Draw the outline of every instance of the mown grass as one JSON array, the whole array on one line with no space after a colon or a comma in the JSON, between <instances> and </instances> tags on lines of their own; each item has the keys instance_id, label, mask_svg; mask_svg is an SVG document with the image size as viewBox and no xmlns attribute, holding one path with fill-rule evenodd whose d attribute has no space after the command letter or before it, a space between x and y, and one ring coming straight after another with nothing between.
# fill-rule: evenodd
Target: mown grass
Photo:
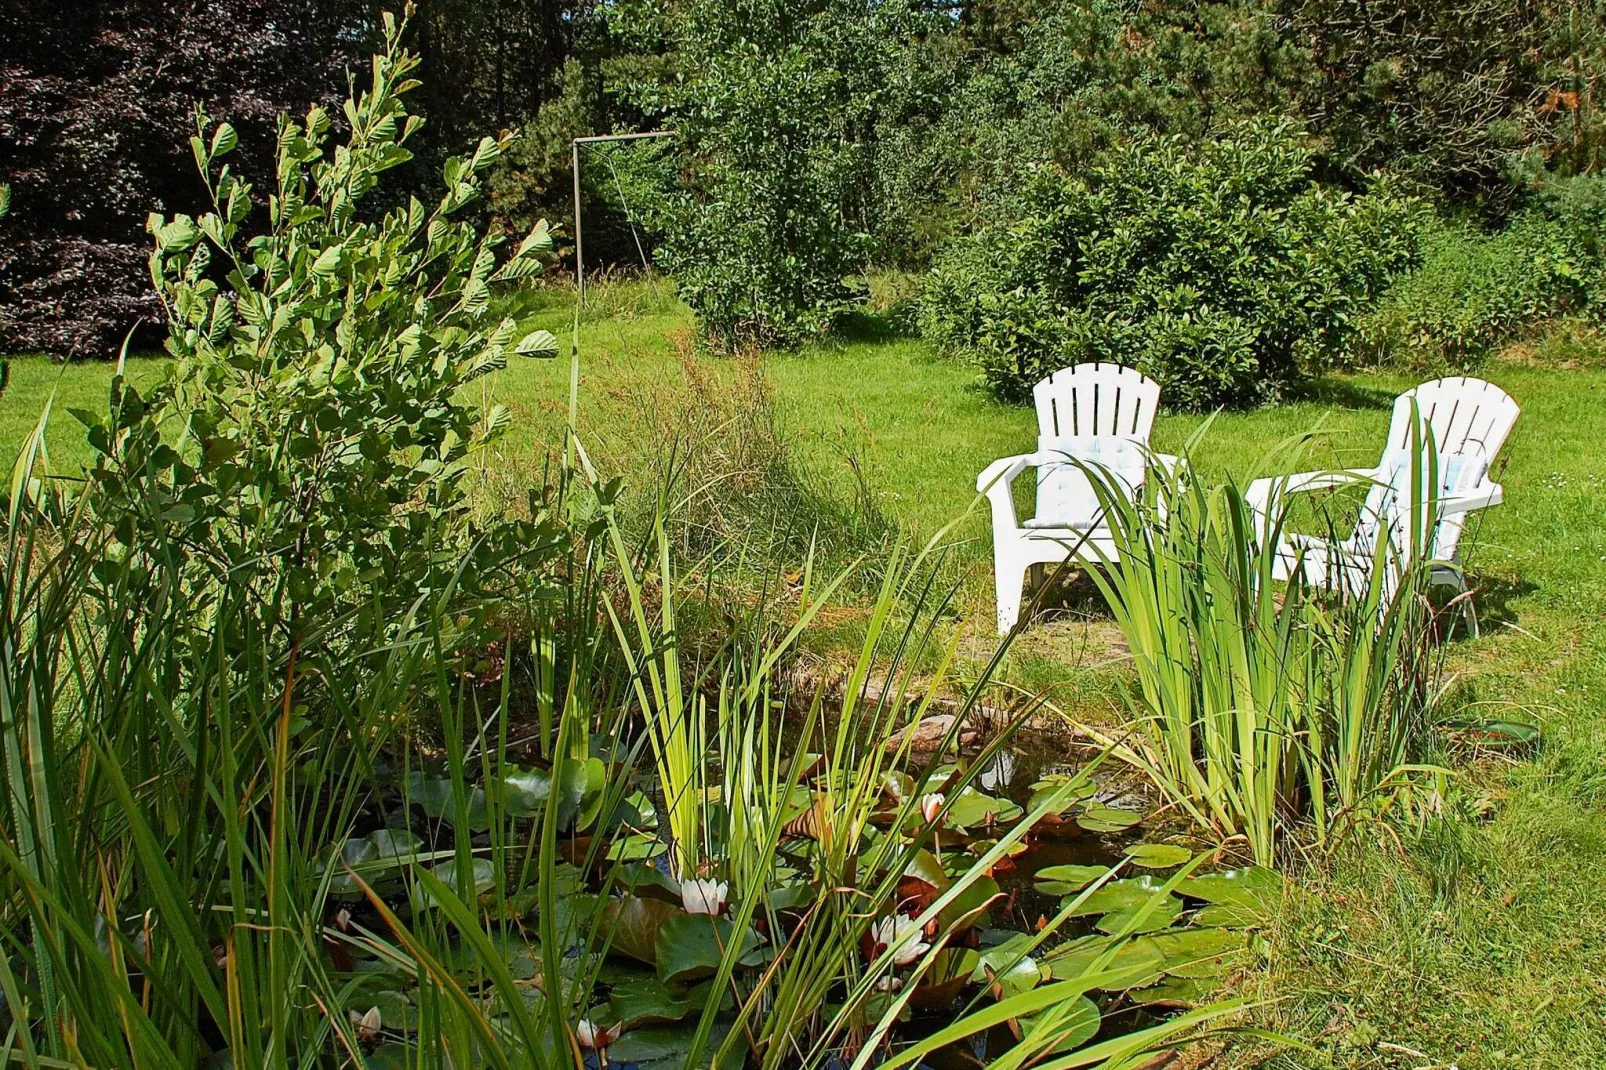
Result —
<instances>
[{"instance_id":1,"label":"mown grass","mask_svg":"<svg viewBox=\"0 0 1606 1070\"><path fill-rule=\"evenodd\" d=\"M1446 757L1457 769L1444 820L1416 838L1385 835L1306 866L1299 896L1259 978L1277 1024L1316 1046L1320 1054L1282 1053L1272 1065L1368 1067L1600 1067L1606 1062L1606 865L1606 720L1599 711L1606 685L1606 367L1594 336L1571 334L1490 366L1485 373L1519 400L1524 414L1504 453L1507 505L1489 512L1463 540L1484 621L1482 638L1455 640L1449 658L1457 700L1478 714L1527 715L1543 723L1542 742L1530 752L1494 752L1448 736ZM975 386L975 375L871 316L841 339L759 360L777 428L814 492L780 501L781 509L816 508L825 495L847 508L872 507L913 535L926 536L972 508L975 475L991 458L1032 448L1035 421L1029 411L1000 405ZM742 362L698 353L686 314L661 288L622 285L602 293L581 327L581 428L602 465L642 484L685 415L723 402L739 415L753 405ZM1369 372L1331 376L1283 406L1219 416L1194 460L1198 470L1251 475L1277 441L1322 426L1315 463L1364 464L1376 459L1392 398L1418 376ZM1078 587L1057 599L1060 609L1025 634L1002 671L1023 688L1056 687L1056 700L1084 715L1113 714L1113 689L1123 681L1117 635L1096 597ZM569 361L518 363L483 383L487 399L513 409L515 428L487 465L486 482L511 487L543 471L567 405ZM54 389L58 410L100 400L112 369L96 363L59 369L40 358L13 359L12 384L0 405L0 443L9 457ZM987 648L991 593L986 518L977 510L956 526L952 559L971 650ZM567 338L572 314L561 291L531 301L522 316ZM56 419L50 441L53 464L68 472L88 457L71 420ZM1173 450L1198 426L1198 415L1166 415L1156 424L1155 445ZM155 365L135 360L136 378ZM873 501L854 504L861 485Z\"/></svg>"}]
</instances>

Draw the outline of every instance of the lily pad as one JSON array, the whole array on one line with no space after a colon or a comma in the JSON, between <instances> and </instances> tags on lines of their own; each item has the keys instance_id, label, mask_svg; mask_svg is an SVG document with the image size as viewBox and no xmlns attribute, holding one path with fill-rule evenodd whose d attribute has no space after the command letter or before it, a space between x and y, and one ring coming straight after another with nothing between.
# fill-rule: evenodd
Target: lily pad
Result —
<instances>
[{"instance_id":1,"label":"lily pad","mask_svg":"<svg viewBox=\"0 0 1606 1070\"><path fill-rule=\"evenodd\" d=\"M447 860L429 869L431 875L440 881L460 899L471 902L490 890L495 882L495 871L492 862L487 859L473 859L471 865L473 885L472 895L466 897L459 885L459 872L456 860ZM420 883L414 885L409 898L414 912L439 905L433 894Z\"/></svg>"},{"instance_id":2,"label":"lily pad","mask_svg":"<svg viewBox=\"0 0 1606 1070\"><path fill-rule=\"evenodd\" d=\"M1063 864L1044 867L1034 874L1037 890L1047 895L1065 895L1080 891L1109 872L1107 867L1091 865Z\"/></svg>"},{"instance_id":3,"label":"lily pad","mask_svg":"<svg viewBox=\"0 0 1606 1070\"><path fill-rule=\"evenodd\" d=\"M1130 847L1125 853L1134 866L1149 869L1169 869L1184 864L1192 858L1192 852L1180 846L1168 844L1140 844Z\"/></svg>"},{"instance_id":4,"label":"lily pad","mask_svg":"<svg viewBox=\"0 0 1606 1070\"><path fill-rule=\"evenodd\" d=\"M1098 958L1114 947L1116 951L1103 969L1118 971L1138 971L1135 975L1123 980L1123 988L1135 988L1155 983L1162 978L1163 954L1146 938L1121 940L1099 935L1091 935L1060 946L1046 956L1043 965L1055 980L1069 980L1078 978L1090 972Z\"/></svg>"},{"instance_id":5,"label":"lily pad","mask_svg":"<svg viewBox=\"0 0 1606 1070\"><path fill-rule=\"evenodd\" d=\"M960 828L974 828L996 823L1008 823L1017 819L1024 813L1019 805L1010 800L991 796L967 786L951 802L945 818L947 825Z\"/></svg>"},{"instance_id":6,"label":"lily pad","mask_svg":"<svg viewBox=\"0 0 1606 1070\"><path fill-rule=\"evenodd\" d=\"M1168 895L1155 903L1150 900L1114 911L1101 917L1094 925L1100 931L1113 934L1132 932L1148 933L1167 928L1179 917L1183 909L1182 901L1173 895Z\"/></svg>"},{"instance_id":7,"label":"lily pad","mask_svg":"<svg viewBox=\"0 0 1606 1070\"><path fill-rule=\"evenodd\" d=\"M1184 1009L1194 1007L1207 1001L1216 989L1215 984L1208 981L1180 978L1172 978L1152 987L1130 993L1135 1002L1145 1005Z\"/></svg>"},{"instance_id":8,"label":"lily pad","mask_svg":"<svg viewBox=\"0 0 1606 1070\"><path fill-rule=\"evenodd\" d=\"M1244 868L1207 874L1184 881L1178 888L1179 893L1213 904L1230 907L1251 915L1258 921L1267 918L1281 899L1283 888L1282 877L1270 870L1256 865Z\"/></svg>"},{"instance_id":9,"label":"lily pad","mask_svg":"<svg viewBox=\"0 0 1606 1070\"><path fill-rule=\"evenodd\" d=\"M1164 971L1168 976L1195 979L1215 978L1244 960L1247 954L1248 940L1246 934L1221 928L1184 928L1155 935L1149 938L1164 957Z\"/></svg>"},{"instance_id":10,"label":"lily pad","mask_svg":"<svg viewBox=\"0 0 1606 1070\"><path fill-rule=\"evenodd\" d=\"M1085 830L1098 833L1112 833L1124 831L1139 823L1142 819L1142 815L1134 812L1096 803L1088 803L1083 806L1076 816L1077 823Z\"/></svg>"},{"instance_id":11,"label":"lily pad","mask_svg":"<svg viewBox=\"0 0 1606 1070\"><path fill-rule=\"evenodd\" d=\"M407 798L423 809L428 816L452 824L458 819L450 777L429 775L416 771L407 776ZM467 827L478 830L488 827L488 819L485 792L481 787L467 788Z\"/></svg>"},{"instance_id":12,"label":"lily pad","mask_svg":"<svg viewBox=\"0 0 1606 1070\"><path fill-rule=\"evenodd\" d=\"M1034 988L1043 977L1043 971L1034 958L1024 953L1033 939L1027 934L1019 934L1002 943L981 952L977 964L970 977L972 983L990 983L999 987L1000 998L1006 998Z\"/></svg>"},{"instance_id":13,"label":"lily pad","mask_svg":"<svg viewBox=\"0 0 1606 1070\"><path fill-rule=\"evenodd\" d=\"M1071 916L1083 916L1108 913L1140 905L1164 889L1164 883L1146 875L1140 877L1109 882L1086 895L1085 899L1074 907Z\"/></svg>"},{"instance_id":14,"label":"lily pad","mask_svg":"<svg viewBox=\"0 0 1606 1070\"><path fill-rule=\"evenodd\" d=\"M644 1025L676 1022L701 1009L706 999L706 990L699 999L683 988L669 986L656 978L628 982L614 986L609 995L609 1003L618 1020L628 1030Z\"/></svg>"},{"instance_id":15,"label":"lily pad","mask_svg":"<svg viewBox=\"0 0 1606 1070\"><path fill-rule=\"evenodd\" d=\"M678 913L663 922L657 932L655 948L659 976L663 981L682 982L712 975L720 965L725 950L738 938L730 918ZM745 964L756 964L760 939L757 933L749 929L740 935L740 960Z\"/></svg>"},{"instance_id":16,"label":"lily pad","mask_svg":"<svg viewBox=\"0 0 1606 1070\"><path fill-rule=\"evenodd\" d=\"M1061 1019L1055 1027L1060 1034L1058 1040L1049 1051L1056 1054L1069 1054L1089 1042L1098 1032L1101 1022L1098 1006L1085 996L1078 997L1070 1013ZM1021 1024L1024 1029L1039 1018L1041 1014L1022 1017Z\"/></svg>"},{"instance_id":17,"label":"lily pad","mask_svg":"<svg viewBox=\"0 0 1606 1070\"><path fill-rule=\"evenodd\" d=\"M658 898L630 896L609 900L603 907L600 930L607 937L609 950L635 959L648 965L657 966L657 942L660 929L672 918L683 915L681 908Z\"/></svg>"},{"instance_id":18,"label":"lily pad","mask_svg":"<svg viewBox=\"0 0 1606 1070\"><path fill-rule=\"evenodd\" d=\"M621 865L615 874L614 882L615 887L631 895L656 898L678 906L682 903L680 884L655 866L639 863Z\"/></svg>"}]
</instances>

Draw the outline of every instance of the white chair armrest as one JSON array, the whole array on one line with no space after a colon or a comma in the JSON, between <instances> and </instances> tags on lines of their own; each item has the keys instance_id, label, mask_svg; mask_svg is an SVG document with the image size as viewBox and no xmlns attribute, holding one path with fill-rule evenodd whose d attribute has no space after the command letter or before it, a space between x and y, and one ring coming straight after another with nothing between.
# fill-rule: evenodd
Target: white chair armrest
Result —
<instances>
[{"instance_id":1,"label":"white chair armrest","mask_svg":"<svg viewBox=\"0 0 1606 1070\"><path fill-rule=\"evenodd\" d=\"M1503 500L1503 488L1500 484L1485 482L1471 490L1444 497L1440 502L1440 507L1445 516L1501 504Z\"/></svg>"},{"instance_id":2,"label":"white chair armrest","mask_svg":"<svg viewBox=\"0 0 1606 1070\"><path fill-rule=\"evenodd\" d=\"M1275 499L1286 494L1299 493L1344 486L1363 481L1374 481L1380 477L1380 468L1318 471L1267 477L1252 481L1244 497L1263 524Z\"/></svg>"},{"instance_id":3,"label":"white chair armrest","mask_svg":"<svg viewBox=\"0 0 1606 1070\"><path fill-rule=\"evenodd\" d=\"M997 486L1003 486L1006 490L1011 482L1028 468L1044 463L1036 453L1003 458L990 463L978 477L976 487L978 493L987 493Z\"/></svg>"}]
</instances>

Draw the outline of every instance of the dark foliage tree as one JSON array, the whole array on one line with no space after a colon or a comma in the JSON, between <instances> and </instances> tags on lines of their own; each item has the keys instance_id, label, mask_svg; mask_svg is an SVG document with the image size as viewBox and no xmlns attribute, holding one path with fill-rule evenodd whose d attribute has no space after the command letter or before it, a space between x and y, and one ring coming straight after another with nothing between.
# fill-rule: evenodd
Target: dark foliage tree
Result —
<instances>
[{"instance_id":1,"label":"dark foliage tree","mask_svg":"<svg viewBox=\"0 0 1606 1070\"><path fill-rule=\"evenodd\" d=\"M149 238L143 231L147 213L191 206L205 196L182 132L198 102L235 123L241 138L240 168L253 177L270 173L275 117L280 111L303 112L310 102L331 100L345 88L347 67L368 42L368 5L349 0L81 0L75 3L0 0L0 176L13 186L14 209L0 239L0 349L103 356L114 354L131 328L155 324L159 313L146 266Z\"/></svg>"}]
</instances>

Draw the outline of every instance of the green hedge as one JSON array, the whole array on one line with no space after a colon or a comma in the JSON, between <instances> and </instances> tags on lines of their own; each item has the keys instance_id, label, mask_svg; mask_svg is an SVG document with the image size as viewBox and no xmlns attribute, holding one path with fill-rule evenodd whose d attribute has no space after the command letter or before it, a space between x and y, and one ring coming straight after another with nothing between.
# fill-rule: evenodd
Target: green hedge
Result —
<instances>
[{"instance_id":1,"label":"green hedge","mask_svg":"<svg viewBox=\"0 0 1606 1070\"><path fill-rule=\"evenodd\" d=\"M1598 319L1606 308L1606 268L1603 264L1602 238L1606 231L1606 181L1588 176L1543 186L1529 205L1500 232L1487 235L1466 224L1440 223L1424 234L1422 267L1401 279L1362 324L1360 353L1374 360L1470 370L1502 345L1556 316L1575 315Z\"/></svg>"},{"instance_id":2,"label":"green hedge","mask_svg":"<svg viewBox=\"0 0 1606 1070\"><path fill-rule=\"evenodd\" d=\"M1285 124L1253 123L1199 144L1159 137L1114 150L1084 177L1041 168L990 224L955 243L938 259L922 305L922 329L941 347L975 361L996 393L1022 400L1035 382L1059 368L1090 360L1111 360L1139 368L1163 383L1168 404L1179 409L1254 403L1277 395L1307 369L1333 362L1344 352L1359 314L1394 275L1416 262L1419 210L1415 202L1381 190L1356 197L1316 182L1310 147Z\"/></svg>"}]
</instances>

